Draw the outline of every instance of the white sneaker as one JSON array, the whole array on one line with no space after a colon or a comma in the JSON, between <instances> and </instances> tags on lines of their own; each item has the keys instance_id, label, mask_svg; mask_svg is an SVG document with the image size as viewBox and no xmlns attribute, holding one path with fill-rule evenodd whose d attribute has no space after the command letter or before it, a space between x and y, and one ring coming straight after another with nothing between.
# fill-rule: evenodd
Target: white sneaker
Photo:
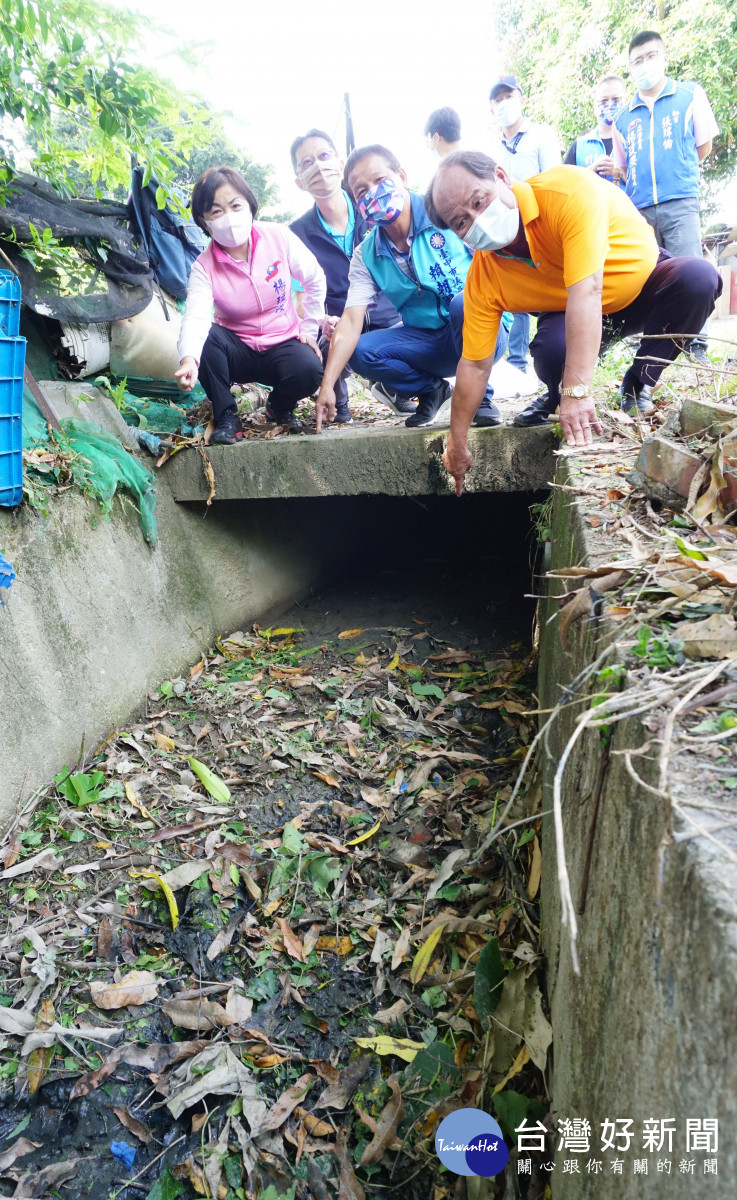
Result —
<instances>
[{"instance_id":1,"label":"white sneaker","mask_svg":"<svg viewBox=\"0 0 737 1200\"><path fill-rule=\"evenodd\" d=\"M539 384L532 373L524 372L511 365L506 359L502 359L493 366L490 377L490 382L494 390L495 399L522 397L536 394L539 388Z\"/></svg>"}]
</instances>

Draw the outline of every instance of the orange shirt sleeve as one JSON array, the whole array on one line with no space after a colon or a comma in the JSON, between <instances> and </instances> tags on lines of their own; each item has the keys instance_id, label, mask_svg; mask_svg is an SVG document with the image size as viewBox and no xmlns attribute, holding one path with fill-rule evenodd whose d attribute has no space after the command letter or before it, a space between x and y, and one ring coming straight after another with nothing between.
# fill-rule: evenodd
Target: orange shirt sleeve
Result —
<instances>
[{"instance_id":1,"label":"orange shirt sleeve","mask_svg":"<svg viewBox=\"0 0 737 1200\"><path fill-rule=\"evenodd\" d=\"M612 185L598 178L593 172L588 171L576 177L575 184L562 204L557 196L557 204L544 206L552 210L543 214L557 234L563 251L563 276L565 287L569 288L594 274L604 266L609 247L609 207L606 189Z\"/></svg>"},{"instance_id":2,"label":"orange shirt sleeve","mask_svg":"<svg viewBox=\"0 0 737 1200\"><path fill-rule=\"evenodd\" d=\"M493 263L493 254L476 251L466 279L464 294L463 357L472 361L481 361L494 354L501 318L504 308L500 301L500 291Z\"/></svg>"}]
</instances>

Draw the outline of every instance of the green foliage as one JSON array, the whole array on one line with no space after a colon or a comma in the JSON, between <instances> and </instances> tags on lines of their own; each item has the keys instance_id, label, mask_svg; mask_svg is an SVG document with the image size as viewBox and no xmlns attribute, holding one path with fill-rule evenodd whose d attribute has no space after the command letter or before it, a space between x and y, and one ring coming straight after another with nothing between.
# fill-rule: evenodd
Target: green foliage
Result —
<instances>
[{"instance_id":1,"label":"green foliage","mask_svg":"<svg viewBox=\"0 0 737 1200\"><path fill-rule=\"evenodd\" d=\"M637 641L632 648L632 653L645 661L647 665L655 669L666 669L676 665L683 646L682 642L665 632L658 636L647 626L642 626L639 631Z\"/></svg>"},{"instance_id":2,"label":"green foliage","mask_svg":"<svg viewBox=\"0 0 737 1200\"><path fill-rule=\"evenodd\" d=\"M501 996L501 988L506 974L496 938L491 938L479 956L474 978L474 1003L482 1028L488 1029L491 1016L497 1007Z\"/></svg>"},{"instance_id":3,"label":"green foliage","mask_svg":"<svg viewBox=\"0 0 737 1200\"><path fill-rule=\"evenodd\" d=\"M628 45L634 34L651 28L662 35L668 56L668 73L678 79L696 81L703 86L713 106L720 132L704 171L707 183L726 178L735 170L735 138L737 134L737 108L734 103L734 80L737 73L737 8L731 0L684 0L680 3L651 3L644 0L598 0L586 5L573 0L561 0L553 6L543 0L511 0L510 5L500 6L498 22L504 67L515 72L528 96L526 111L530 117L552 124L561 131L566 146L593 123L593 88L600 76L610 72L622 75L633 92L628 72Z\"/></svg>"},{"instance_id":4,"label":"green foliage","mask_svg":"<svg viewBox=\"0 0 737 1200\"><path fill-rule=\"evenodd\" d=\"M54 778L58 790L67 800L71 804L77 807L85 807L100 800L100 788L105 782L105 774L101 771L96 771L91 774L81 773L71 775L67 767Z\"/></svg>"}]
</instances>

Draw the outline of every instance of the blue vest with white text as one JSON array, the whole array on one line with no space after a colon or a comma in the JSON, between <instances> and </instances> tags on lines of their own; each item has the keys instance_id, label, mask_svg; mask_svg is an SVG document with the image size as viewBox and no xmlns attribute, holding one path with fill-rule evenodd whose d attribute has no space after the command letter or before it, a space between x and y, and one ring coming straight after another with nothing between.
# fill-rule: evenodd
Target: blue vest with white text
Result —
<instances>
[{"instance_id":1,"label":"blue vest with white text","mask_svg":"<svg viewBox=\"0 0 737 1200\"><path fill-rule=\"evenodd\" d=\"M700 178L699 162L693 127L693 105L694 83L679 83L667 78L664 89L654 102L652 111L637 93L631 102L616 116L615 125L624 143L627 166L627 194L639 209L677 198L698 197Z\"/></svg>"},{"instance_id":2,"label":"blue vest with white text","mask_svg":"<svg viewBox=\"0 0 737 1200\"><path fill-rule=\"evenodd\" d=\"M463 290L473 254L451 230L440 230L430 222L420 195L410 193L412 212L412 239L409 256L411 279L401 270L389 245L389 240L380 225L371 229L361 245L363 261L377 286L389 299L402 316L404 326L426 329L441 329L448 323L450 303L454 295Z\"/></svg>"}]
</instances>

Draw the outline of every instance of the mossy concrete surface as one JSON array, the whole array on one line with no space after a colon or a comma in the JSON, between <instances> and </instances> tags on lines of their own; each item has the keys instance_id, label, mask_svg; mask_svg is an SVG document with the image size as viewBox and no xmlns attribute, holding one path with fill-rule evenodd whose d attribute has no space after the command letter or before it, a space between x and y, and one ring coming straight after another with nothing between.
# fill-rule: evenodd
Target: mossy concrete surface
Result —
<instances>
[{"instance_id":1,"label":"mossy concrete surface","mask_svg":"<svg viewBox=\"0 0 737 1200\"><path fill-rule=\"evenodd\" d=\"M407 496L450 493L453 485L441 463L446 430L397 427L373 429L359 426L332 428L320 435L302 435L263 440L247 439L235 446L211 446L206 452L215 475L215 500L276 498L365 495ZM471 431L469 442L475 461L465 481L468 492L530 492L546 488L553 477L557 440L551 426L528 429L503 426ZM199 455L177 453L162 470L176 500L187 501L207 499L208 484Z\"/></svg>"},{"instance_id":2,"label":"mossy concrete surface","mask_svg":"<svg viewBox=\"0 0 737 1200\"><path fill-rule=\"evenodd\" d=\"M585 911L578 918L579 977L573 971L567 928L562 928L552 818L545 818L543 841L543 935L554 1038L552 1093L554 1117L587 1119L591 1126L591 1155L559 1150L551 1179L554 1200L606 1200L668 1196L668 1200L692 1200L726 1194L737 1178L737 875L735 861L706 838L673 839L679 830L667 801L632 780L618 751L651 745L632 759L644 783L655 789L659 734L634 718L615 726L594 838ZM543 757L543 810L552 808L552 779L581 708L575 690L566 696L562 692L596 656L605 634L600 624L583 620L571 627L571 654L562 651L555 620L545 628L541 650L540 707L545 710L566 699L573 701L553 725ZM600 732L591 729L578 741L564 775L563 814L567 860L574 903L579 904L594 801L602 763ZM555 491L551 567L609 562L617 547L594 548L571 492ZM717 1117L720 1133L718 1153L686 1152L686 1121ZM673 1152L647 1153L642 1146L643 1121L674 1119ZM599 1150L603 1121L631 1120L632 1143L626 1152ZM693 780L679 780L678 757L672 763L671 791L682 798L685 787L693 796ZM648 1158L648 1175L632 1178L635 1159ZM563 1174L563 1159L579 1159L581 1174ZM585 1170L589 1158L603 1160L603 1173L594 1177ZM703 1159L718 1158L718 1176L704 1175ZM657 1159L671 1159L670 1175L657 1172ZM623 1175L614 1174L609 1164L616 1157L624 1160ZM695 1160L695 1175L680 1171L680 1161ZM563 463L557 482L575 483ZM548 601L543 623L558 609ZM558 595L570 585L558 580Z\"/></svg>"},{"instance_id":3,"label":"mossy concrete surface","mask_svg":"<svg viewBox=\"0 0 737 1200\"><path fill-rule=\"evenodd\" d=\"M0 549L18 575L10 590L0 593L0 829L6 829L20 804L65 764L76 764L82 741L87 752L140 709L146 693L166 678L183 674L220 635L285 608L305 594L351 552L352 502L346 501L330 513L329 536L325 536L325 515L317 516L314 506L321 503L225 504L206 513L204 505L181 506L174 502L164 477L159 474L157 492L158 547L153 550L144 541L133 505L115 498L112 514L103 518L78 494L70 491L50 502L47 517L36 515L25 506L16 511L0 509ZM109 400L96 403L110 406L108 428L115 428L118 417Z\"/></svg>"}]
</instances>

